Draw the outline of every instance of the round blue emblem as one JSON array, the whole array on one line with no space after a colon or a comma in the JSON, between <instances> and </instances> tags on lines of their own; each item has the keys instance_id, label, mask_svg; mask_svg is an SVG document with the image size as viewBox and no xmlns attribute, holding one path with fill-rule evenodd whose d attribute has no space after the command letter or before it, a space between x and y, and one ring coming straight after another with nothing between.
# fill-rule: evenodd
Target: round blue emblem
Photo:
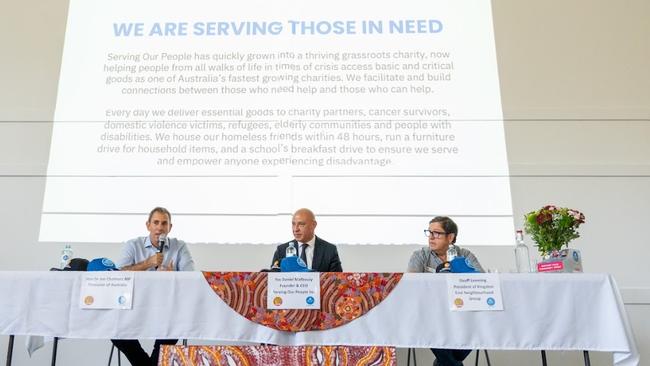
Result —
<instances>
[{"instance_id":1,"label":"round blue emblem","mask_svg":"<svg viewBox=\"0 0 650 366\"><path fill-rule=\"evenodd\" d=\"M314 298L312 296L308 296L306 299L306 303L310 305L312 305L314 302Z\"/></svg>"},{"instance_id":2,"label":"round blue emblem","mask_svg":"<svg viewBox=\"0 0 650 366\"><path fill-rule=\"evenodd\" d=\"M119 296L118 298L118 302L120 305L124 305L126 302L126 297L124 296Z\"/></svg>"},{"instance_id":3,"label":"round blue emblem","mask_svg":"<svg viewBox=\"0 0 650 366\"><path fill-rule=\"evenodd\" d=\"M577 251L574 251L573 254L573 258L575 262L578 262L579 260L579 256Z\"/></svg>"},{"instance_id":4,"label":"round blue emblem","mask_svg":"<svg viewBox=\"0 0 650 366\"><path fill-rule=\"evenodd\" d=\"M495 299L491 297L487 298L487 304L490 306L494 306L495 304Z\"/></svg>"}]
</instances>

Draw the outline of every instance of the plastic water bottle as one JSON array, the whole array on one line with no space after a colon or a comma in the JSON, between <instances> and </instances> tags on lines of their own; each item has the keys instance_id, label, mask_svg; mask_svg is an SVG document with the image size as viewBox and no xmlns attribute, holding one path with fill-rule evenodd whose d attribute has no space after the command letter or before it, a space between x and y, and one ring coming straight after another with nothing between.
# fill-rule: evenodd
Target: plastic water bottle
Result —
<instances>
[{"instance_id":1,"label":"plastic water bottle","mask_svg":"<svg viewBox=\"0 0 650 366\"><path fill-rule=\"evenodd\" d=\"M290 245L287 246L286 250L285 257L290 257L295 256L297 255L296 250L294 246L290 244Z\"/></svg>"},{"instance_id":2,"label":"plastic water bottle","mask_svg":"<svg viewBox=\"0 0 650 366\"><path fill-rule=\"evenodd\" d=\"M70 262L73 256L73 252L70 244L66 244L64 248L61 252L60 263L60 269L64 269Z\"/></svg>"},{"instance_id":3,"label":"plastic water bottle","mask_svg":"<svg viewBox=\"0 0 650 366\"><path fill-rule=\"evenodd\" d=\"M524 243L523 230L516 230L516 243L515 252L517 271L520 273L527 273L531 272L531 267L528 247Z\"/></svg>"},{"instance_id":4,"label":"plastic water bottle","mask_svg":"<svg viewBox=\"0 0 650 366\"><path fill-rule=\"evenodd\" d=\"M457 257L458 253L455 245L454 244L450 244L447 250L447 262L450 262Z\"/></svg>"}]
</instances>

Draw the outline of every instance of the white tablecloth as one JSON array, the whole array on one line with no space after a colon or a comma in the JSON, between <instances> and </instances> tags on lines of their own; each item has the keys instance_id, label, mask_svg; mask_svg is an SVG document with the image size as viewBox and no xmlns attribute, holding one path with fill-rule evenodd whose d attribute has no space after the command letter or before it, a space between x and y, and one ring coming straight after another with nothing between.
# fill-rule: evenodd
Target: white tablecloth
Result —
<instances>
[{"instance_id":1,"label":"white tablecloth","mask_svg":"<svg viewBox=\"0 0 650 366\"><path fill-rule=\"evenodd\" d=\"M278 331L251 322L230 309L212 290L199 272L135 272L133 310L83 310L79 308L80 272L0 272L0 330L2 334L55 336L71 338L181 338L230 342L257 342L284 345L391 345L399 347L513 350L584 350L613 352L615 365L627 366L638 365L639 355L618 289L612 277L606 274L504 274L500 276L505 310L496 312L449 312L445 275L419 274L406 274L387 299L362 317L346 325L329 330L294 333Z\"/></svg>"}]
</instances>

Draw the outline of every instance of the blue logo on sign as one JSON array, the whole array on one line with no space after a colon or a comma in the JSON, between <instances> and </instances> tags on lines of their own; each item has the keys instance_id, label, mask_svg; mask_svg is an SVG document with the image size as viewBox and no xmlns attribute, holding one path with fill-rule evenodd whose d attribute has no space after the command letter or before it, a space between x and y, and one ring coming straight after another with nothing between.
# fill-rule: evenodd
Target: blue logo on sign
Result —
<instances>
[{"instance_id":1,"label":"blue logo on sign","mask_svg":"<svg viewBox=\"0 0 650 366\"><path fill-rule=\"evenodd\" d=\"M306 299L306 303L310 305L312 305L314 302L315 301L313 297L312 296L308 296Z\"/></svg>"},{"instance_id":2,"label":"blue logo on sign","mask_svg":"<svg viewBox=\"0 0 650 366\"><path fill-rule=\"evenodd\" d=\"M487 304L490 306L494 306L495 304L495 299L491 297L487 298Z\"/></svg>"},{"instance_id":3,"label":"blue logo on sign","mask_svg":"<svg viewBox=\"0 0 650 366\"><path fill-rule=\"evenodd\" d=\"M578 262L579 260L579 256L577 251L574 251L573 254L573 258L575 262Z\"/></svg>"},{"instance_id":4,"label":"blue logo on sign","mask_svg":"<svg viewBox=\"0 0 650 366\"><path fill-rule=\"evenodd\" d=\"M126 297L124 296L119 296L118 298L118 302L120 305L124 305L126 302Z\"/></svg>"}]
</instances>

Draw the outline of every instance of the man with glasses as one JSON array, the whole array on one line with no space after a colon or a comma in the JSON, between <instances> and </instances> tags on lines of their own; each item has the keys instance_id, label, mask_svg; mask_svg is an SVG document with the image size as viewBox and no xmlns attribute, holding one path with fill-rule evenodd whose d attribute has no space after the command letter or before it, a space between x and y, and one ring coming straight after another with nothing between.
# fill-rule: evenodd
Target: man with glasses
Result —
<instances>
[{"instance_id":1,"label":"man with glasses","mask_svg":"<svg viewBox=\"0 0 650 366\"><path fill-rule=\"evenodd\" d=\"M409 261L407 272L417 272L415 273L430 272L435 273L437 268L444 263L448 261L447 254L449 246L456 243L458 228L456 224L451 218L444 216L438 216L429 221L429 228L424 230L424 234L428 237L428 247L421 248L413 253ZM458 256L465 257L474 268L480 272L484 271L475 255L466 249L456 246Z\"/></svg>"},{"instance_id":2,"label":"man with glasses","mask_svg":"<svg viewBox=\"0 0 650 366\"><path fill-rule=\"evenodd\" d=\"M429 228L423 231L428 238L428 247L422 248L414 252L409 260L407 272L427 272L436 273L436 269L441 267L444 263L448 261L447 255L447 251L450 245L455 245L458 232L458 228L455 222L450 218L445 216L438 216L429 221ZM431 349L436 358L434 365L441 366L463 366L462 362L472 350ZM456 246L457 254L459 256L465 257L474 268L480 272L484 271L475 255L466 249Z\"/></svg>"}]
</instances>

